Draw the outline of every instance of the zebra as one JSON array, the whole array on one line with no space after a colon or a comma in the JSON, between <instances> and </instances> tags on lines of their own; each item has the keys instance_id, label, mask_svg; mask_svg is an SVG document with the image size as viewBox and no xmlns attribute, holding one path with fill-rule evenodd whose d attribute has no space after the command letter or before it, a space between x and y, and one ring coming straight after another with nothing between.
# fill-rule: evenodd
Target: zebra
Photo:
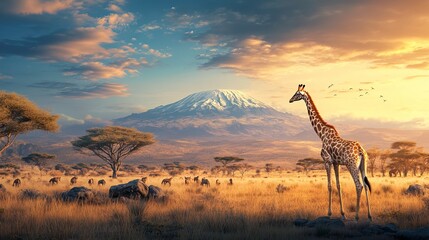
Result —
<instances>
[{"instance_id":1,"label":"zebra","mask_svg":"<svg viewBox=\"0 0 429 240\"><path fill-rule=\"evenodd\" d=\"M168 183L170 187L171 185L171 181L173 177L169 177L171 178L167 178L163 179L161 183L162 185L166 185Z\"/></svg>"},{"instance_id":2,"label":"zebra","mask_svg":"<svg viewBox=\"0 0 429 240\"><path fill-rule=\"evenodd\" d=\"M185 184L188 185L191 180L191 177L185 177Z\"/></svg>"},{"instance_id":3,"label":"zebra","mask_svg":"<svg viewBox=\"0 0 429 240\"><path fill-rule=\"evenodd\" d=\"M99 187L101 185L102 186L106 184L106 181L103 179L99 180L98 183Z\"/></svg>"},{"instance_id":4,"label":"zebra","mask_svg":"<svg viewBox=\"0 0 429 240\"><path fill-rule=\"evenodd\" d=\"M201 184L202 186L206 185L208 188L210 185L210 183L208 179L204 178L201 179Z\"/></svg>"},{"instance_id":5,"label":"zebra","mask_svg":"<svg viewBox=\"0 0 429 240\"><path fill-rule=\"evenodd\" d=\"M58 184L61 179L61 177L52 177L49 181L50 184L53 185Z\"/></svg>"},{"instance_id":6,"label":"zebra","mask_svg":"<svg viewBox=\"0 0 429 240\"><path fill-rule=\"evenodd\" d=\"M76 184L77 182L77 177L75 176L71 178L70 183L72 185Z\"/></svg>"},{"instance_id":7,"label":"zebra","mask_svg":"<svg viewBox=\"0 0 429 240\"><path fill-rule=\"evenodd\" d=\"M15 179L12 185L12 186L16 187L20 187L21 183L21 181L18 177L17 179Z\"/></svg>"}]
</instances>

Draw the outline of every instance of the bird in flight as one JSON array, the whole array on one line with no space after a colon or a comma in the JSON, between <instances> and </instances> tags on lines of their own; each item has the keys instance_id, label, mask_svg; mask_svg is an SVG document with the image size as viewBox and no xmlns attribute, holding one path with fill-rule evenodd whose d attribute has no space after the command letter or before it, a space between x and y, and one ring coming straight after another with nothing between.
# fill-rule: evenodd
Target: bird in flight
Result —
<instances>
[{"instance_id":1,"label":"bird in flight","mask_svg":"<svg viewBox=\"0 0 429 240\"><path fill-rule=\"evenodd\" d=\"M380 95L380 98L383 98L383 95Z\"/></svg>"},{"instance_id":2,"label":"bird in flight","mask_svg":"<svg viewBox=\"0 0 429 240\"><path fill-rule=\"evenodd\" d=\"M371 87L371 90L375 90L375 88L373 87Z\"/></svg>"},{"instance_id":3,"label":"bird in flight","mask_svg":"<svg viewBox=\"0 0 429 240\"><path fill-rule=\"evenodd\" d=\"M335 84L331 84L327 87L330 88Z\"/></svg>"},{"instance_id":4,"label":"bird in flight","mask_svg":"<svg viewBox=\"0 0 429 240\"><path fill-rule=\"evenodd\" d=\"M353 88L349 88L349 90L353 90Z\"/></svg>"}]
</instances>

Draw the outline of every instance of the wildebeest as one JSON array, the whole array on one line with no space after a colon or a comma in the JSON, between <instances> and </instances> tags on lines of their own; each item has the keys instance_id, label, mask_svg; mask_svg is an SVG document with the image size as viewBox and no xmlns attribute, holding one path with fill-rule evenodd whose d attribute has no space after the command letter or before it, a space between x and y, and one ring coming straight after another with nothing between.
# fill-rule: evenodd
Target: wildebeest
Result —
<instances>
[{"instance_id":1,"label":"wildebeest","mask_svg":"<svg viewBox=\"0 0 429 240\"><path fill-rule=\"evenodd\" d=\"M208 179L204 178L202 178L201 181L201 185L204 186L205 185L209 187L210 185L210 183Z\"/></svg>"},{"instance_id":2,"label":"wildebeest","mask_svg":"<svg viewBox=\"0 0 429 240\"><path fill-rule=\"evenodd\" d=\"M197 177L194 177L193 181L197 183L199 182L199 176L195 176Z\"/></svg>"},{"instance_id":3,"label":"wildebeest","mask_svg":"<svg viewBox=\"0 0 429 240\"><path fill-rule=\"evenodd\" d=\"M16 187L20 187L21 183L21 181L18 177L17 179L15 179L12 185L12 186Z\"/></svg>"},{"instance_id":4,"label":"wildebeest","mask_svg":"<svg viewBox=\"0 0 429 240\"><path fill-rule=\"evenodd\" d=\"M171 185L171 181L173 177L169 178L166 178L162 180L161 184L164 185L169 184L170 187Z\"/></svg>"},{"instance_id":5,"label":"wildebeest","mask_svg":"<svg viewBox=\"0 0 429 240\"><path fill-rule=\"evenodd\" d=\"M141 180L143 183L146 183L147 179L147 177L142 177Z\"/></svg>"},{"instance_id":6,"label":"wildebeest","mask_svg":"<svg viewBox=\"0 0 429 240\"><path fill-rule=\"evenodd\" d=\"M61 177L52 177L49 181L49 182L51 185L58 184L61 179Z\"/></svg>"},{"instance_id":7,"label":"wildebeest","mask_svg":"<svg viewBox=\"0 0 429 240\"><path fill-rule=\"evenodd\" d=\"M191 177L185 177L185 184L188 185L191 179Z\"/></svg>"},{"instance_id":8,"label":"wildebeest","mask_svg":"<svg viewBox=\"0 0 429 240\"><path fill-rule=\"evenodd\" d=\"M95 184L94 183L94 179L92 178L88 180L88 184L91 185Z\"/></svg>"},{"instance_id":9,"label":"wildebeest","mask_svg":"<svg viewBox=\"0 0 429 240\"><path fill-rule=\"evenodd\" d=\"M230 177L228 185L233 185L233 179L231 178Z\"/></svg>"},{"instance_id":10,"label":"wildebeest","mask_svg":"<svg viewBox=\"0 0 429 240\"><path fill-rule=\"evenodd\" d=\"M216 179L216 185L220 185L221 184L219 180L220 179Z\"/></svg>"},{"instance_id":11,"label":"wildebeest","mask_svg":"<svg viewBox=\"0 0 429 240\"><path fill-rule=\"evenodd\" d=\"M98 181L98 185L102 185L102 186L106 184L106 181L103 179L102 179Z\"/></svg>"},{"instance_id":12,"label":"wildebeest","mask_svg":"<svg viewBox=\"0 0 429 240\"><path fill-rule=\"evenodd\" d=\"M72 185L76 184L77 182L77 177L75 176L71 178L70 183Z\"/></svg>"}]
</instances>

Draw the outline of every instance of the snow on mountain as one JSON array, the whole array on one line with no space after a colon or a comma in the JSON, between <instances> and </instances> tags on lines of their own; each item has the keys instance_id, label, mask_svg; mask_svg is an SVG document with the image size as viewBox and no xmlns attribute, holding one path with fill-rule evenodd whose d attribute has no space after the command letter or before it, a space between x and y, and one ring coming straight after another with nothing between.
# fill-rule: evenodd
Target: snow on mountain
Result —
<instances>
[{"instance_id":1,"label":"snow on mountain","mask_svg":"<svg viewBox=\"0 0 429 240\"><path fill-rule=\"evenodd\" d=\"M279 112L270 106L240 91L234 90L220 90L215 90L200 92L192 94L176 102L164 106L160 106L142 113L137 113L118 119L114 120L114 124L137 128L143 131L153 132L158 136L171 138L227 136L231 137L238 136L253 136L275 138L282 138L291 136L300 132L303 125L302 118L286 113Z\"/></svg>"}]
</instances>

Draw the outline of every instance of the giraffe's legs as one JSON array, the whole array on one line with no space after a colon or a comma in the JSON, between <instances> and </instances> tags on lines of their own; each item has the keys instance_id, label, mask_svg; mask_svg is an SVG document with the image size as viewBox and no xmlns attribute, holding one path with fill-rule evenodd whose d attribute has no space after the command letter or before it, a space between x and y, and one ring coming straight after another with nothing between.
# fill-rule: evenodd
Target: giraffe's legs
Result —
<instances>
[{"instance_id":1,"label":"giraffe's legs","mask_svg":"<svg viewBox=\"0 0 429 240\"><path fill-rule=\"evenodd\" d=\"M364 189L365 189L366 200L367 202L368 214L368 218L371 223L372 221L371 210L369 198L367 186L365 185ZM364 183L364 180L363 181Z\"/></svg>"},{"instance_id":2,"label":"giraffe's legs","mask_svg":"<svg viewBox=\"0 0 429 240\"><path fill-rule=\"evenodd\" d=\"M342 196L341 187L339 176L339 165L334 163L333 165L336 179L336 184L339 196L340 208L340 212L342 216L343 221L344 220L346 219L345 214L343 208Z\"/></svg>"},{"instance_id":3,"label":"giraffe's legs","mask_svg":"<svg viewBox=\"0 0 429 240\"><path fill-rule=\"evenodd\" d=\"M356 203L356 211L355 220L358 221L359 217L360 199L363 187L360 181L359 176L359 172L358 168L354 165L350 166L347 166L349 171L350 172L355 184L356 188L356 196L357 194Z\"/></svg>"},{"instance_id":4,"label":"giraffe's legs","mask_svg":"<svg viewBox=\"0 0 429 240\"><path fill-rule=\"evenodd\" d=\"M324 165L327 173L328 189L328 194L329 198L328 203L328 216L330 217L332 214L332 189L331 172L332 166L331 159L330 155L323 149L322 150L321 155L324 160Z\"/></svg>"}]
</instances>

